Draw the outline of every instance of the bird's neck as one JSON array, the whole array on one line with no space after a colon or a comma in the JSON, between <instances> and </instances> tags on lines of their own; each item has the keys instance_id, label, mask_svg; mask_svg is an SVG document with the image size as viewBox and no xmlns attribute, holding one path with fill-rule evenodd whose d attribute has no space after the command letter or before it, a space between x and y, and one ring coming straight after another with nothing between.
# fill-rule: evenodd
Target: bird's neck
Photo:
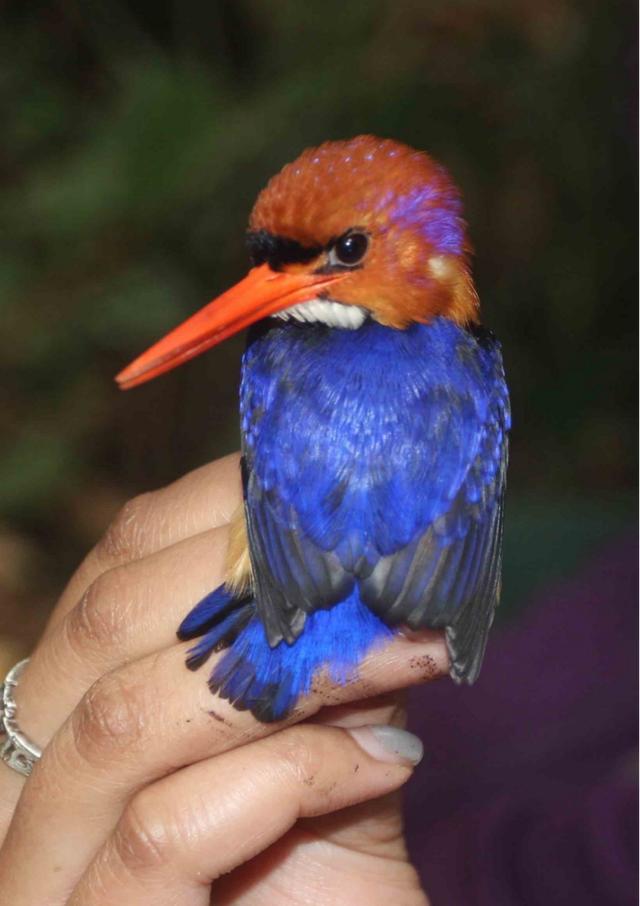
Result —
<instances>
[{"instance_id":1,"label":"bird's neck","mask_svg":"<svg viewBox=\"0 0 640 906\"><path fill-rule=\"evenodd\" d=\"M415 324L404 330L387 327L369 319L358 329L340 329L318 324L272 321L263 322L251 331L243 362L243 394L258 386L271 386L274 393L267 393L264 399L292 399L294 395L311 400L321 394L327 403L331 398L336 406L352 401L365 408L371 406L380 411L387 406L396 407L418 388L441 385L466 366L465 351L477 346L475 338L462 328L445 318L436 318L429 324Z\"/></svg>"}]
</instances>

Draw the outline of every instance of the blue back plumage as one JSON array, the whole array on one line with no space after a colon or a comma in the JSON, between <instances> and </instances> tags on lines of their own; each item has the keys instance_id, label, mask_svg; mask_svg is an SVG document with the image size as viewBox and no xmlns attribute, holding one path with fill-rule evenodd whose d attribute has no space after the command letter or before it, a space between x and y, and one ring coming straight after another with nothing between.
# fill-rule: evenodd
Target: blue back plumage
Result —
<instances>
[{"instance_id":1,"label":"blue back plumage","mask_svg":"<svg viewBox=\"0 0 640 906\"><path fill-rule=\"evenodd\" d=\"M402 332L368 321L358 330L339 330L318 326L287 324L256 338L245 353L241 397L242 426L247 464L268 499L273 516L284 528L297 526L324 551L340 549L348 538L356 551L376 558L396 551L445 514L463 485L469 502L477 501L500 469L505 433L508 427L507 395L497 343L481 345L472 334L441 318L428 325L416 324ZM449 529L460 535L465 531L464 517Z\"/></svg>"},{"instance_id":2,"label":"blue back plumage","mask_svg":"<svg viewBox=\"0 0 640 906\"><path fill-rule=\"evenodd\" d=\"M241 416L246 513L255 586L255 616L249 621L246 602L237 638L212 675L212 687L268 718L283 716L300 693L308 690L314 670L326 663L346 676L376 640L388 637L390 625L445 626L455 679L473 679L477 675L499 590L502 511L510 411L499 346L488 332L464 330L445 318L437 318L428 325L416 324L401 332L368 320L357 330L341 330L318 324L267 322L252 333L243 361ZM341 634L353 623L346 646L326 647L332 619ZM230 620L225 609L225 624L208 630L217 645Z\"/></svg>"}]
</instances>

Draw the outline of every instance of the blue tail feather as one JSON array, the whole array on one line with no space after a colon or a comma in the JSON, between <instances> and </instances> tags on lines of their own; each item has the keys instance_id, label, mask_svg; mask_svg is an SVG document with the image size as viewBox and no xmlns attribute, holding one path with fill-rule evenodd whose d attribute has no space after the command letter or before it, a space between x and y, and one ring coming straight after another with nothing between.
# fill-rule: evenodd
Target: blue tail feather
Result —
<instances>
[{"instance_id":1,"label":"blue tail feather","mask_svg":"<svg viewBox=\"0 0 640 906\"><path fill-rule=\"evenodd\" d=\"M283 641L271 649L253 599L235 600L221 586L199 604L182 623L179 632L180 638L193 638L198 632L197 627L203 627L204 637L189 651L189 666L200 666L214 650L229 644L228 649L214 668L209 681L210 688L232 703L240 710L248 709L260 720L267 722L281 720L291 711L299 697L309 693L315 675L324 666L333 682L344 684L357 675L357 667L368 651L390 639L394 633L361 600L356 588L346 599L330 608L316 611L308 616L301 636L291 645Z\"/></svg>"},{"instance_id":2,"label":"blue tail feather","mask_svg":"<svg viewBox=\"0 0 640 906\"><path fill-rule=\"evenodd\" d=\"M212 653L228 646L236 637L255 613L255 604L251 600L240 605L205 633L196 645L189 649L186 664L189 669L194 670L200 667Z\"/></svg>"},{"instance_id":3,"label":"blue tail feather","mask_svg":"<svg viewBox=\"0 0 640 906\"><path fill-rule=\"evenodd\" d=\"M231 612L237 608L238 602L231 593L226 590L225 586L221 585L207 595L192 609L179 626L177 633L178 637L181 641L189 640L207 632L221 621Z\"/></svg>"}]
</instances>

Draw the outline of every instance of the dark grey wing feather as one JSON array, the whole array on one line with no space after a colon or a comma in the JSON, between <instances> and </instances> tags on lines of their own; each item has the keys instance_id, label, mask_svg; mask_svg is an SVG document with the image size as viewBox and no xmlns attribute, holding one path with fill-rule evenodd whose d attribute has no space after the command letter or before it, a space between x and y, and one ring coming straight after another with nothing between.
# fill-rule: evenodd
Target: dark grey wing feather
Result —
<instances>
[{"instance_id":1,"label":"dark grey wing feather","mask_svg":"<svg viewBox=\"0 0 640 906\"><path fill-rule=\"evenodd\" d=\"M322 550L310 541L297 526L296 514L291 512L289 523L285 526L269 504L268 495L262 491L255 476L246 474L245 495L245 509L250 553L258 608L269 642L273 646L283 639L292 644L302 631L307 614L319 608L331 606L346 597L354 586L354 577L344 567L334 552Z\"/></svg>"},{"instance_id":2,"label":"dark grey wing feather","mask_svg":"<svg viewBox=\"0 0 640 906\"><path fill-rule=\"evenodd\" d=\"M417 539L401 550L379 560L370 575L359 582L362 600L390 624L404 624L412 628L445 628L451 663L451 675L457 681L473 682L479 673L489 631L499 599L501 572L503 517L507 459L506 432L501 410L488 433L488 444L498 444L499 467L494 477L483 490L480 501L469 504L466 483L460 489L447 514L432 525ZM470 470L470 481L476 481L484 460L480 457ZM459 528L466 526L461 538Z\"/></svg>"}]
</instances>

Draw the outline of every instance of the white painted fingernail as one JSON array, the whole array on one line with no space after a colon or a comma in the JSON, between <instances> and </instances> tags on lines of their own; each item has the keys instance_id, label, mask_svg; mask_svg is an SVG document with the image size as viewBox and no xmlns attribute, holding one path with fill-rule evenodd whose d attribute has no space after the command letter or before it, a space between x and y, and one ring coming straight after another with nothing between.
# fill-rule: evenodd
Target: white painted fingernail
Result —
<instances>
[{"instance_id":1,"label":"white painted fingernail","mask_svg":"<svg viewBox=\"0 0 640 906\"><path fill-rule=\"evenodd\" d=\"M348 730L350 734L365 752L377 760L388 763L401 763L415 766L422 760L424 749L422 742L417 736L402 729L386 725L372 725Z\"/></svg>"}]
</instances>

